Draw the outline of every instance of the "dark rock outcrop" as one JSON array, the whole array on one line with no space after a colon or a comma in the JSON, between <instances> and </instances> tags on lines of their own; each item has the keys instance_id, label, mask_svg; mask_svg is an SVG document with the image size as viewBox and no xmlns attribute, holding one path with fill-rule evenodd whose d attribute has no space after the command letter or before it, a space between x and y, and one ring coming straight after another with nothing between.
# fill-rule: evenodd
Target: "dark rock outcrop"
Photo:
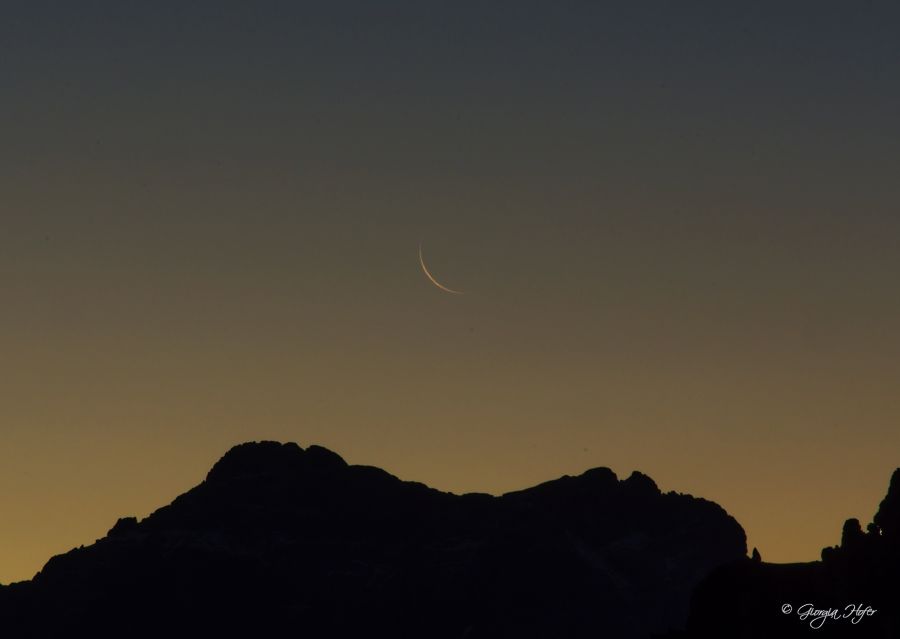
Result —
<instances>
[{"instance_id":1,"label":"dark rock outcrop","mask_svg":"<svg viewBox=\"0 0 900 639\"><path fill-rule=\"evenodd\" d=\"M696 638L718 637L753 638L808 637L900 638L900 468L893 473L888 493L865 533L857 519L848 519L843 526L840 546L823 548L821 561L795 564L772 564L742 560L720 567L699 585L693 598L687 634L681 636Z\"/></svg>"},{"instance_id":2,"label":"dark rock outcrop","mask_svg":"<svg viewBox=\"0 0 900 639\"><path fill-rule=\"evenodd\" d=\"M344 637L487 638L642 637L684 625L692 588L714 567L746 555L745 535L738 523L716 504L683 494L661 493L651 479L637 472L621 482L610 469L599 468L498 497L482 494L453 495L399 479L377 468L348 465L336 454L321 447L265 442L235 446L212 469L204 482L142 520L121 518L103 540L52 558L33 580L0 588L0 633L5 637L156 636L179 637Z\"/></svg>"}]
</instances>

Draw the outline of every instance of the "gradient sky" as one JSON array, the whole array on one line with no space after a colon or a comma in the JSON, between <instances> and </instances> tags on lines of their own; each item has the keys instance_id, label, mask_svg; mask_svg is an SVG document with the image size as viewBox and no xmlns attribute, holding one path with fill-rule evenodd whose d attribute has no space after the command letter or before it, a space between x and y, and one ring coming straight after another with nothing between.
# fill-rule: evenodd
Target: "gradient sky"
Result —
<instances>
[{"instance_id":1,"label":"gradient sky","mask_svg":"<svg viewBox=\"0 0 900 639\"><path fill-rule=\"evenodd\" d=\"M0 582L30 578L50 556L101 537L121 515L144 516L197 483L229 447L245 440L274 439L326 445L353 463L371 464L444 490L504 492L596 466L648 473L663 488L714 499L738 519L766 561L810 560L838 540L844 518L870 520L900 459L900 38L900 7L894 2L370 2L118 2L4 2L0 19L0 394ZM416 260L420 240L433 274L465 296L443 294L425 280Z\"/></svg>"}]
</instances>

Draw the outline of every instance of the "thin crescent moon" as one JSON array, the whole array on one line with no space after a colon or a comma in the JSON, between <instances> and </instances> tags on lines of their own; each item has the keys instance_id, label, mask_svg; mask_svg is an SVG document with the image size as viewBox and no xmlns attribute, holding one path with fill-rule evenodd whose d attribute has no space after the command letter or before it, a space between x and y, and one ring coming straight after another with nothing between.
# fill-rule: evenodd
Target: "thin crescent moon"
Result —
<instances>
[{"instance_id":1,"label":"thin crescent moon","mask_svg":"<svg viewBox=\"0 0 900 639\"><path fill-rule=\"evenodd\" d=\"M420 242L418 249L418 252L420 265L424 273L431 283L440 289L448 293L460 295L465 294L461 291L454 290L443 285L435 279L429 271L425 264L422 251L422 246Z\"/></svg>"}]
</instances>

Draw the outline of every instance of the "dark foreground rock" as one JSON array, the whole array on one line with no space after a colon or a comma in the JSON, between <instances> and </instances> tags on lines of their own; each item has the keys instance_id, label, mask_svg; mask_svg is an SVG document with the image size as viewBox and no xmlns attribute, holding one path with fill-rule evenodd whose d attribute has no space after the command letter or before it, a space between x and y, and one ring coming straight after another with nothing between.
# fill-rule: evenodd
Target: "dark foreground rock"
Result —
<instances>
[{"instance_id":1,"label":"dark foreground rock","mask_svg":"<svg viewBox=\"0 0 900 639\"><path fill-rule=\"evenodd\" d=\"M864 533L857 519L846 520L840 545L823 549L821 561L798 564L769 564L745 559L720 567L701 583L694 596L687 633L681 636L703 639L714 637L755 638L810 637L852 637L856 639L900 639L900 469L896 469L890 482L888 493Z\"/></svg>"},{"instance_id":2,"label":"dark foreground rock","mask_svg":"<svg viewBox=\"0 0 900 639\"><path fill-rule=\"evenodd\" d=\"M692 589L713 568L746 555L745 535L738 523L716 504L686 495L660 492L652 480L638 472L620 482L610 469L599 468L498 497L481 494L454 495L398 479L378 468L347 465L338 455L320 447L266 442L237 445L214 466L205 481L140 522L133 518L120 519L103 540L52 558L33 580L0 588L0 637L380 637L436 639L607 637L644 637L684 626Z\"/></svg>"}]
</instances>

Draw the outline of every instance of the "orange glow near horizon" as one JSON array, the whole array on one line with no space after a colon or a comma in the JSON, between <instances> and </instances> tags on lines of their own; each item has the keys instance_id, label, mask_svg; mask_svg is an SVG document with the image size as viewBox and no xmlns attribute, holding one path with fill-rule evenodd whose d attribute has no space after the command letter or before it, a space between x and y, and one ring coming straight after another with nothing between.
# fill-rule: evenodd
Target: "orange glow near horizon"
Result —
<instances>
[{"instance_id":1,"label":"orange glow near horizon","mask_svg":"<svg viewBox=\"0 0 900 639\"><path fill-rule=\"evenodd\" d=\"M807 561L838 541L845 518L870 522L900 461L900 305L895 276L900 270L897 102L895 21L863 7L853 21L822 7L815 22L791 9L608 5L497 5L376 8L354 0L331 8L292 3L262 9L251 3L186 3L166 10L139 6L16 8L0 24L4 90L0 248L0 388L0 583L30 578L51 556L103 536L120 516L145 516L201 481L218 458L238 442L266 439L325 445L352 463L369 464L443 490L502 493L599 466L646 473L662 488L714 500L734 516L767 562ZM422 237L430 269L469 294L445 295L423 276Z\"/></svg>"}]
</instances>

